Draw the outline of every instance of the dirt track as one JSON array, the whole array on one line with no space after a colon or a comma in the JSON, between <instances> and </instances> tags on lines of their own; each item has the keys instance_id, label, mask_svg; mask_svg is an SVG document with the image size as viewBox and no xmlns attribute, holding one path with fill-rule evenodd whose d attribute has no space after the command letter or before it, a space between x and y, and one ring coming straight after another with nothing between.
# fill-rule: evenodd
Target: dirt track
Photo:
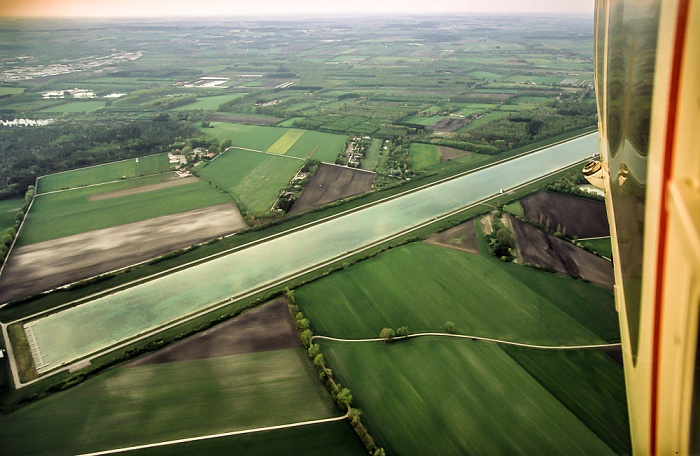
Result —
<instances>
[{"instance_id":1,"label":"dirt track","mask_svg":"<svg viewBox=\"0 0 700 456\"><path fill-rule=\"evenodd\" d=\"M357 169L322 163L292 208L290 213L294 213L370 191L375 174Z\"/></svg>"},{"instance_id":2,"label":"dirt track","mask_svg":"<svg viewBox=\"0 0 700 456\"><path fill-rule=\"evenodd\" d=\"M526 219L537 221L552 230L566 231L565 235L569 237L576 235L580 238L610 236L605 203L553 192L541 191L520 199Z\"/></svg>"},{"instance_id":3,"label":"dirt track","mask_svg":"<svg viewBox=\"0 0 700 456\"><path fill-rule=\"evenodd\" d=\"M614 280L612 263L595 255L575 246L570 242L555 237L511 216L511 221L521 257L522 263L538 264L545 268L575 277L579 277L606 288L613 290Z\"/></svg>"},{"instance_id":4,"label":"dirt track","mask_svg":"<svg viewBox=\"0 0 700 456\"><path fill-rule=\"evenodd\" d=\"M152 354L146 356L130 364L135 365L155 364L225 356L300 347L300 341L291 318L285 298L278 298L273 301L205 331L188 338L172 344Z\"/></svg>"},{"instance_id":5,"label":"dirt track","mask_svg":"<svg viewBox=\"0 0 700 456\"><path fill-rule=\"evenodd\" d=\"M246 226L235 204L230 203L181 213L62 238L21 247L13 252L0 279L0 303L3 303L147 260L171 251L241 230Z\"/></svg>"},{"instance_id":6,"label":"dirt track","mask_svg":"<svg viewBox=\"0 0 700 456\"><path fill-rule=\"evenodd\" d=\"M479 247L476 235L475 220L471 220L450 229L432 236L424 241L428 243L466 252L470 253L479 254Z\"/></svg>"}]
</instances>

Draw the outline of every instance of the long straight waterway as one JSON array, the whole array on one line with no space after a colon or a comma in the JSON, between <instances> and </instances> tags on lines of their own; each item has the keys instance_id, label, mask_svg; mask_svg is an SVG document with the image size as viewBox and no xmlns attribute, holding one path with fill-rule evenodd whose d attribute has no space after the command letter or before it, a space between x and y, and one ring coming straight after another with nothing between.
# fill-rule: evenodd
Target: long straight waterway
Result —
<instances>
[{"instance_id":1,"label":"long straight waterway","mask_svg":"<svg viewBox=\"0 0 700 456\"><path fill-rule=\"evenodd\" d=\"M409 229L498 193L500 189L510 189L547 174L575 164L597 152L597 134L590 134L430 187L237 251L216 259L42 318L32 323L32 330L47 370L161 326L170 321L276 281Z\"/></svg>"}]
</instances>

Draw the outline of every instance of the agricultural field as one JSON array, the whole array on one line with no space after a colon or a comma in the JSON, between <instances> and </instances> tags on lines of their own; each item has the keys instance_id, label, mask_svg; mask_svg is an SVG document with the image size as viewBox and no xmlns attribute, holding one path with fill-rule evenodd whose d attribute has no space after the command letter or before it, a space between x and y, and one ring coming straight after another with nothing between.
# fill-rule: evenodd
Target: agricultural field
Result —
<instances>
[{"instance_id":1,"label":"agricultural field","mask_svg":"<svg viewBox=\"0 0 700 456\"><path fill-rule=\"evenodd\" d=\"M219 122L210 122L211 128L202 129L206 132L206 134L217 138L220 140L231 139L233 146L246 149L251 149L259 151L266 151L289 130L285 129L270 127Z\"/></svg>"},{"instance_id":2,"label":"agricultural field","mask_svg":"<svg viewBox=\"0 0 700 456\"><path fill-rule=\"evenodd\" d=\"M21 87L0 87L0 96L12 95L19 94L23 93L26 89Z\"/></svg>"},{"instance_id":3,"label":"agricultural field","mask_svg":"<svg viewBox=\"0 0 700 456\"><path fill-rule=\"evenodd\" d=\"M180 182L174 175L157 175L144 178L132 179L101 185L53 193L38 195L28 216L18 241L19 245L27 245L82 233L174 214L230 202L230 196L212 187L206 182L193 179L185 185L168 186L169 181Z\"/></svg>"},{"instance_id":4,"label":"agricultural field","mask_svg":"<svg viewBox=\"0 0 700 456\"><path fill-rule=\"evenodd\" d=\"M514 218L510 218L513 229L519 257L522 262L531 265L538 265L544 268L574 277L578 277L612 291L614 284L613 266L611 262L597 256L578 247L566 240L558 238L529 224Z\"/></svg>"},{"instance_id":5,"label":"agricultural field","mask_svg":"<svg viewBox=\"0 0 700 456\"><path fill-rule=\"evenodd\" d=\"M440 163L441 157L439 151L439 146L435 145L419 143L412 143L410 147L411 165L412 169L421 169Z\"/></svg>"},{"instance_id":6,"label":"agricultural field","mask_svg":"<svg viewBox=\"0 0 700 456\"><path fill-rule=\"evenodd\" d=\"M441 246L474 254L479 254L480 252L475 223L478 223L473 220L470 220L455 227L436 234L428 238L425 242Z\"/></svg>"},{"instance_id":7,"label":"agricultural field","mask_svg":"<svg viewBox=\"0 0 700 456\"><path fill-rule=\"evenodd\" d=\"M590 344L620 341L612 293L602 288L577 280L432 245L420 243L397 248L298 289L295 295L298 305L314 324L316 334L344 338L362 338L377 337L381 328L407 326L412 333L444 331L446 321L454 322L457 333L518 342L549 345L566 344Z\"/></svg>"},{"instance_id":8,"label":"agricultural field","mask_svg":"<svg viewBox=\"0 0 700 456\"><path fill-rule=\"evenodd\" d=\"M88 113L105 107L105 103L102 101L75 101L43 109L38 112L55 113Z\"/></svg>"},{"instance_id":9,"label":"agricultural field","mask_svg":"<svg viewBox=\"0 0 700 456\"><path fill-rule=\"evenodd\" d=\"M603 202L595 201L554 192L540 191L520 200L523 210L524 216L528 219L536 221L547 228L555 231L559 231L566 236L570 237L577 236L581 238L605 236L610 235L605 206Z\"/></svg>"},{"instance_id":10,"label":"agricultural field","mask_svg":"<svg viewBox=\"0 0 700 456\"><path fill-rule=\"evenodd\" d=\"M225 95L202 97L198 97L196 102L172 109L172 111L201 110L218 110L219 105L236 99L242 96L242 94L229 94Z\"/></svg>"},{"instance_id":11,"label":"agricultural field","mask_svg":"<svg viewBox=\"0 0 700 456\"><path fill-rule=\"evenodd\" d=\"M290 156L306 159L308 157L323 162L330 163L334 162L339 153L343 151L347 136L335 134L312 131L306 131L288 150L286 154Z\"/></svg>"},{"instance_id":12,"label":"agricultural field","mask_svg":"<svg viewBox=\"0 0 700 456\"><path fill-rule=\"evenodd\" d=\"M203 179L211 182L233 196L241 209L255 213L266 213L275 202L281 188L286 186L303 165L303 160L285 156L278 156L234 148L228 151L206 166L198 170L198 175Z\"/></svg>"},{"instance_id":13,"label":"agricultural field","mask_svg":"<svg viewBox=\"0 0 700 456\"><path fill-rule=\"evenodd\" d=\"M291 209L290 213L295 213L370 191L375 174L367 171L322 163Z\"/></svg>"},{"instance_id":14,"label":"agricultural field","mask_svg":"<svg viewBox=\"0 0 700 456\"><path fill-rule=\"evenodd\" d=\"M52 240L21 246L14 250L0 279L0 302L6 302L121 268L139 263L169 252L242 230L247 227L234 203L228 203L149 219L141 221L64 237L58 242Z\"/></svg>"},{"instance_id":15,"label":"agricultural field","mask_svg":"<svg viewBox=\"0 0 700 456\"><path fill-rule=\"evenodd\" d=\"M195 442L181 443L175 446L171 446L133 451L140 456L189 456L195 454L244 454L248 456L266 456L280 454L318 456L325 456L329 454L340 456L362 456L367 454L366 450L355 433L346 422L341 421L305 426L292 429L284 429Z\"/></svg>"},{"instance_id":16,"label":"agricultural field","mask_svg":"<svg viewBox=\"0 0 700 456\"><path fill-rule=\"evenodd\" d=\"M63 172L39 177L37 193L43 193L105 183L137 177L167 172L171 169L167 154L158 154L80 169Z\"/></svg>"},{"instance_id":17,"label":"agricultural field","mask_svg":"<svg viewBox=\"0 0 700 456\"><path fill-rule=\"evenodd\" d=\"M308 361L305 350L301 347L287 349L176 362L127 366L114 369L69 390L52 396L0 419L3 454L24 454L36 452L58 454L75 454L225 432L328 418L340 415L324 388L317 382L314 368Z\"/></svg>"},{"instance_id":18,"label":"agricultural field","mask_svg":"<svg viewBox=\"0 0 700 456\"><path fill-rule=\"evenodd\" d=\"M351 389L356 406L364 411L362 417L371 433L389 454L405 455L418 454L617 454L583 419L567 408L570 403L563 403L497 344L460 339L426 337L390 343L347 343L331 341L319 341L328 364L335 376ZM575 370L562 379L574 400L585 403L590 399L601 402L598 384L581 384L576 381L588 369L602 370L601 376L613 378L616 392L624 399L622 367L609 360L573 365L566 358L560 363L552 361L542 367L548 376L555 376L562 370ZM624 435L627 430L624 422L609 420L607 410L597 408L590 411L593 416L585 421L599 420L622 428L611 430Z\"/></svg>"},{"instance_id":19,"label":"agricultural field","mask_svg":"<svg viewBox=\"0 0 700 456\"><path fill-rule=\"evenodd\" d=\"M266 152L283 155L287 153L292 146L306 133L302 130L290 129L284 133L284 135L280 138L266 150Z\"/></svg>"}]
</instances>

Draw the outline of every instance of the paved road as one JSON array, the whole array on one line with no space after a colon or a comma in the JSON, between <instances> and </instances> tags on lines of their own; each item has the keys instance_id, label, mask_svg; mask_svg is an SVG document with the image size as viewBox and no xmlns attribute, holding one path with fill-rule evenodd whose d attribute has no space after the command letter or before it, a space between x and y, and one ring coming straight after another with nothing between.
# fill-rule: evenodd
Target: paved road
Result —
<instances>
[{"instance_id":1,"label":"paved road","mask_svg":"<svg viewBox=\"0 0 700 456\"><path fill-rule=\"evenodd\" d=\"M236 299L334 262L374 245L381 243L485 200L503 189L508 190L586 159L597 151L597 134L591 134L544 149L368 207L231 253L211 261L185 269L42 318L35 322L34 329L38 344L50 369L100 351L109 346L118 346L135 337L143 337L186 316L211 311L232 298Z\"/></svg>"}]
</instances>

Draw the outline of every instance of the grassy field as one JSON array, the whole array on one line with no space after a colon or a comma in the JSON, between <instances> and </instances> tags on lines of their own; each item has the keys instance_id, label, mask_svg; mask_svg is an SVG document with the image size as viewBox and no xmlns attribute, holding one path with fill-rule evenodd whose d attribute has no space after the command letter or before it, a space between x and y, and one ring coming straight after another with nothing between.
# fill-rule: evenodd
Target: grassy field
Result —
<instances>
[{"instance_id":1,"label":"grassy field","mask_svg":"<svg viewBox=\"0 0 700 456\"><path fill-rule=\"evenodd\" d=\"M182 212L229 202L232 198L202 181L187 185L158 189L145 192L96 201L89 201L90 196L157 183L171 176L157 175L149 177L122 181L108 184L37 196L18 241L18 245L26 245L90 231Z\"/></svg>"},{"instance_id":2,"label":"grassy field","mask_svg":"<svg viewBox=\"0 0 700 456\"><path fill-rule=\"evenodd\" d=\"M240 149L231 149L198 172L202 178L212 182L233 196L242 208L248 211L257 212L267 212L276 199L281 188L287 185L296 172L300 169L303 164L301 160L248 151Z\"/></svg>"},{"instance_id":3,"label":"grassy field","mask_svg":"<svg viewBox=\"0 0 700 456\"><path fill-rule=\"evenodd\" d=\"M421 338L387 344L379 342L358 344L322 341L321 348L333 375L352 390L355 405L363 411L363 420L379 444L386 448L387 454L424 455L465 454L615 454L605 443L543 386L496 344L456 339ZM598 390L587 384L582 397L598 394Z\"/></svg>"},{"instance_id":4,"label":"grassy field","mask_svg":"<svg viewBox=\"0 0 700 456\"><path fill-rule=\"evenodd\" d=\"M222 140L231 138L233 146L261 151L266 151L289 130L279 128L219 122L211 122L211 128L201 129L208 135L213 136Z\"/></svg>"},{"instance_id":5,"label":"grassy field","mask_svg":"<svg viewBox=\"0 0 700 456\"><path fill-rule=\"evenodd\" d=\"M463 127L458 130L458 132L465 132L484 125L494 120L499 119L508 115L507 111L496 110L485 114L467 124Z\"/></svg>"},{"instance_id":6,"label":"grassy field","mask_svg":"<svg viewBox=\"0 0 700 456\"><path fill-rule=\"evenodd\" d=\"M106 102L100 101L73 101L75 102L70 102L56 106L44 109L38 112L48 112L71 113L78 113L91 112L104 107Z\"/></svg>"},{"instance_id":7,"label":"grassy field","mask_svg":"<svg viewBox=\"0 0 700 456\"><path fill-rule=\"evenodd\" d=\"M382 327L398 327L406 325L412 333L443 331L447 321L453 322L458 333L534 344L589 344L607 341L620 341L612 294L602 288L569 278L495 260L422 243L397 248L320 280L296 289L297 302L313 323L317 334L345 338L377 337Z\"/></svg>"},{"instance_id":8,"label":"grassy field","mask_svg":"<svg viewBox=\"0 0 700 456\"><path fill-rule=\"evenodd\" d=\"M373 138L369 147L365 153L365 158L362 164L362 169L373 171L377 168L379 162L380 156L381 147L383 146L383 139Z\"/></svg>"},{"instance_id":9,"label":"grassy field","mask_svg":"<svg viewBox=\"0 0 700 456\"><path fill-rule=\"evenodd\" d=\"M42 193L116 181L121 179L167 172L170 168L167 154L158 154L101 165L39 177L37 193Z\"/></svg>"},{"instance_id":10,"label":"grassy field","mask_svg":"<svg viewBox=\"0 0 700 456\"><path fill-rule=\"evenodd\" d=\"M403 123L417 124L427 126L433 125L435 123L444 118L440 116L432 116L428 117L422 116L412 116L402 120Z\"/></svg>"},{"instance_id":11,"label":"grassy field","mask_svg":"<svg viewBox=\"0 0 700 456\"><path fill-rule=\"evenodd\" d=\"M346 422L332 422L290 429L285 429L231 437L213 439L199 442L184 443L172 446L136 451L132 453L144 456L183 456L213 454L243 454L247 456L292 455L325 456L330 454L340 456L359 456L368 454L357 436Z\"/></svg>"},{"instance_id":12,"label":"grassy field","mask_svg":"<svg viewBox=\"0 0 700 456\"><path fill-rule=\"evenodd\" d=\"M19 94L23 93L26 89L25 88L17 87L0 87L0 96Z\"/></svg>"},{"instance_id":13,"label":"grassy field","mask_svg":"<svg viewBox=\"0 0 700 456\"><path fill-rule=\"evenodd\" d=\"M343 135L312 131L306 131L289 149L286 155L301 158L306 158L313 151L311 158L328 163L333 163L340 152L343 150L347 137Z\"/></svg>"},{"instance_id":14,"label":"grassy field","mask_svg":"<svg viewBox=\"0 0 700 456\"><path fill-rule=\"evenodd\" d=\"M196 102L186 105L178 107L173 109L173 111L194 110L218 110L219 105L243 96L242 94L227 94L229 95L224 95L205 97L198 98Z\"/></svg>"},{"instance_id":15,"label":"grassy field","mask_svg":"<svg viewBox=\"0 0 700 456\"><path fill-rule=\"evenodd\" d=\"M590 244L593 250L599 254L609 259L612 259L612 249L611 240L608 236L608 238L594 239L578 241L584 245Z\"/></svg>"},{"instance_id":16,"label":"grassy field","mask_svg":"<svg viewBox=\"0 0 700 456\"><path fill-rule=\"evenodd\" d=\"M328 394L316 378L315 370L307 360L305 350L298 348L173 363L123 367L109 371L70 390L57 394L0 418L0 441L5 455L38 452L56 454L74 454L224 432L327 418L340 415Z\"/></svg>"},{"instance_id":17,"label":"grassy field","mask_svg":"<svg viewBox=\"0 0 700 456\"><path fill-rule=\"evenodd\" d=\"M410 147L411 165L411 169L420 169L440 163L440 155L438 146L429 144L417 143L412 143Z\"/></svg>"},{"instance_id":18,"label":"grassy field","mask_svg":"<svg viewBox=\"0 0 700 456\"><path fill-rule=\"evenodd\" d=\"M503 211L507 212L516 216L523 217L524 215L522 206L519 201L514 201L514 202L504 205L503 210Z\"/></svg>"},{"instance_id":19,"label":"grassy field","mask_svg":"<svg viewBox=\"0 0 700 456\"><path fill-rule=\"evenodd\" d=\"M618 454L631 454L631 445L629 437L629 426L623 368L600 350L562 351L547 351L504 346L503 348L509 355L568 409L572 412Z\"/></svg>"},{"instance_id":20,"label":"grassy field","mask_svg":"<svg viewBox=\"0 0 700 456\"><path fill-rule=\"evenodd\" d=\"M305 133L305 131L296 129L290 129L285 132L286 133L267 149L267 152L278 154L286 154L289 150Z\"/></svg>"},{"instance_id":21,"label":"grassy field","mask_svg":"<svg viewBox=\"0 0 700 456\"><path fill-rule=\"evenodd\" d=\"M25 201L22 197L18 199L0 200L0 232L4 232L4 230L14 225L16 221L16 215L21 209L25 203Z\"/></svg>"}]
</instances>

